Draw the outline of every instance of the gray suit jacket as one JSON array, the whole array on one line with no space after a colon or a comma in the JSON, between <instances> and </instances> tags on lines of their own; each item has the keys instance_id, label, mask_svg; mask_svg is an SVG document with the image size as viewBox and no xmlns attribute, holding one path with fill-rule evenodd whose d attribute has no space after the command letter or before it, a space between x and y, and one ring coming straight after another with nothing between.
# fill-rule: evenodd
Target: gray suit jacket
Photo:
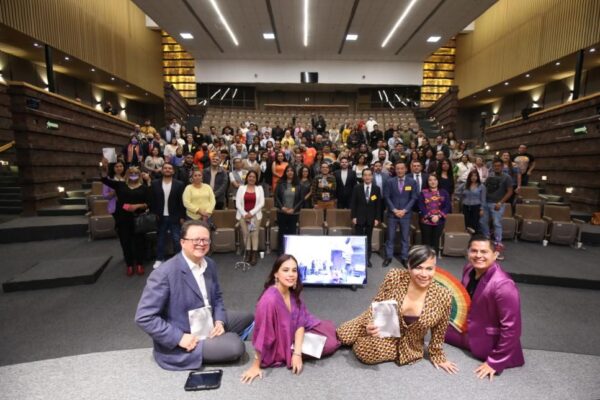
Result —
<instances>
[{"instance_id":1,"label":"gray suit jacket","mask_svg":"<svg viewBox=\"0 0 600 400\"><path fill-rule=\"evenodd\" d=\"M135 321L144 331L152 337L154 344L154 356L158 364L163 368L170 370L181 370L198 369L202 363L202 340L192 352L188 352L177 345L185 333L190 333L188 310L204 307L204 301L197 283L183 255L179 253L156 269L150 274L138 305ZM226 322L226 313L218 280L215 262L206 256L207 266L204 275L209 301L212 308L213 320Z\"/></svg>"}]
</instances>

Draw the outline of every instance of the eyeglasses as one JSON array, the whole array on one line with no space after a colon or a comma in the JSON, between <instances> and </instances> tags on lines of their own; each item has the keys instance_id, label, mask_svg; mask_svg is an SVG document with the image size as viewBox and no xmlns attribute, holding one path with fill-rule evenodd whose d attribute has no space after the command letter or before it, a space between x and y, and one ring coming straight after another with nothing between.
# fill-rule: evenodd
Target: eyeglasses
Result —
<instances>
[{"instance_id":1,"label":"eyeglasses","mask_svg":"<svg viewBox=\"0 0 600 400\"><path fill-rule=\"evenodd\" d=\"M195 245L199 244L202 245L207 245L211 243L211 239L207 238L182 238L182 240L190 241Z\"/></svg>"}]
</instances>

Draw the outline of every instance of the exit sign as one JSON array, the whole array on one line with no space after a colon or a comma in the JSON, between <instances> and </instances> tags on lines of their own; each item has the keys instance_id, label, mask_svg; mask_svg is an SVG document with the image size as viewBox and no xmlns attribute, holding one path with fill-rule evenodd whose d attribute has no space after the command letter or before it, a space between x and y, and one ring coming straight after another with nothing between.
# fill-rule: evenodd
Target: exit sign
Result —
<instances>
[{"instance_id":1,"label":"exit sign","mask_svg":"<svg viewBox=\"0 0 600 400\"><path fill-rule=\"evenodd\" d=\"M574 134L576 135L580 135L587 134L587 126L583 125L584 126L578 126L574 128Z\"/></svg>"}]
</instances>

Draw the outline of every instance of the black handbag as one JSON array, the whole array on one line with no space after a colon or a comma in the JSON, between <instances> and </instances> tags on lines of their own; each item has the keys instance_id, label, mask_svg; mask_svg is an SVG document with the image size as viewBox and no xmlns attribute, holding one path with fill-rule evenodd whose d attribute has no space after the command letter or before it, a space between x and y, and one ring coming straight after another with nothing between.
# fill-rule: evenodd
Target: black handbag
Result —
<instances>
[{"instance_id":1,"label":"black handbag","mask_svg":"<svg viewBox=\"0 0 600 400\"><path fill-rule=\"evenodd\" d=\"M157 219L155 214L149 212L145 212L136 216L134 222L134 230L136 234L145 234L151 232L157 231Z\"/></svg>"}]
</instances>

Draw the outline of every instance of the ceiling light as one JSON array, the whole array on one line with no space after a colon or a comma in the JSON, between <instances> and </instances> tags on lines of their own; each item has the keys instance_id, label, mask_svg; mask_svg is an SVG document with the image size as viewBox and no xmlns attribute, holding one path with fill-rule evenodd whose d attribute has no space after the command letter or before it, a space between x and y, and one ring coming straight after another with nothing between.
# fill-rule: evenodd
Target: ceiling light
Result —
<instances>
[{"instance_id":1,"label":"ceiling light","mask_svg":"<svg viewBox=\"0 0 600 400\"><path fill-rule=\"evenodd\" d=\"M111 77L110 80L113 81L115 80L115 77Z\"/></svg>"},{"instance_id":2,"label":"ceiling light","mask_svg":"<svg viewBox=\"0 0 600 400\"><path fill-rule=\"evenodd\" d=\"M543 181L547 181L547 176L545 175L541 177L542 182Z\"/></svg>"},{"instance_id":3,"label":"ceiling light","mask_svg":"<svg viewBox=\"0 0 600 400\"><path fill-rule=\"evenodd\" d=\"M215 0L210 0L211 3L215 11L219 17L221 21L225 27L235 45L238 46L239 44L237 40L235 35L229 26L229 25L220 10Z\"/></svg>"},{"instance_id":4,"label":"ceiling light","mask_svg":"<svg viewBox=\"0 0 600 400\"><path fill-rule=\"evenodd\" d=\"M275 38L275 34L273 33L263 33L263 38L266 40L274 40Z\"/></svg>"},{"instance_id":5,"label":"ceiling light","mask_svg":"<svg viewBox=\"0 0 600 400\"><path fill-rule=\"evenodd\" d=\"M219 89L210 97L211 101L215 96L221 92L221 89Z\"/></svg>"},{"instance_id":6,"label":"ceiling light","mask_svg":"<svg viewBox=\"0 0 600 400\"><path fill-rule=\"evenodd\" d=\"M387 102L389 102L389 99L387 94L385 90L383 90L384 97L385 97Z\"/></svg>"},{"instance_id":7,"label":"ceiling light","mask_svg":"<svg viewBox=\"0 0 600 400\"><path fill-rule=\"evenodd\" d=\"M192 34L187 32L183 32L179 34L181 35L180 36L184 39L189 40L194 38Z\"/></svg>"},{"instance_id":8,"label":"ceiling light","mask_svg":"<svg viewBox=\"0 0 600 400\"><path fill-rule=\"evenodd\" d=\"M504 82L505 87L506 86L510 85L509 84L508 80L507 82Z\"/></svg>"},{"instance_id":9,"label":"ceiling light","mask_svg":"<svg viewBox=\"0 0 600 400\"><path fill-rule=\"evenodd\" d=\"M222 94L221 100L225 100L224 99L230 90L230 88L227 88L223 95Z\"/></svg>"},{"instance_id":10,"label":"ceiling light","mask_svg":"<svg viewBox=\"0 0 600 400\"><path fill-rule=\"evenodd\" d=\"M232 95L232 99L234 99L236 97L238 89L236 87Z\"/></svg>"},{"instance_id":11,"label":"ceiling light","mask_svg":"<svg viewBox=\"0 0 600 400\"><path fill-rule=\"evenodd\" d=\"M411 1L393 27L384 40L381 45L381 47L385 47L395 32L402 22L406 17L410 11L411 9L417 1L418 0L411 0Z\"/></svg>"},{"instance_id":12,"label":"ceiling light","mask_svg":"<svg viewBox=\"0 0 600 400\"><path fill-rule=\"evenodd\" d=\"M126 87L129 88L131 86L128 84L126 84Z\"/></svg>"},{"instance_id":13,"label":"ceiling light","mask_svg":"<svg viewBox=\"0 0 600 400\"><path fill-rule=\"evenodd\" d=\"M42 46L38 43L36 42L32 45L35 47L40 47Z\"/></svg>"},{"instance_id":14,"label":"ceiling light","mask_svg":"<svg viewBox=\"0 0 600 400\"><path fill-rule=\"evenodd\" d=\"M432 43L437 43L441 38L441 36L430 36L427 40L427 42Z\"/></svg>"},{"instance_id":15,"label":"ceiling light","mask_svg":"<svg viewBox=\"0 0 600 400\"><path fill-rule=\"evenodd\" d=\"M561 64L558 60L555 64L557 66L559 66Z\"/></svg>"},{"instance_id":16,"label":"ceiling light","mask_svg":"<svg viewBox=\"0 0 600 400\"><path fill-rule=\"evenodd\" d=\"M146 96L150 95L146 92L145 95Z\"/></svg>"},{"instance_id":17,"label":"ceiling light","mask_svg":"<svg viewBox=\"0 0 600 400\"><path fill-rule=\"evenodd\" d=\"M492 91L491 87L490 89L487 89L487 92L491 92Z\"/></svg>"},{"instance_id":18,"label":"ceiling light","mask_svg":"<svg viewBox=\"0 0 600 400\"><path fill-rule=\"evenodd\" d=\"M304 47L308 47L308 23L309 17L308 13L309 5L309 0L304 0L304 26L303 41Z\"/></svg>"},{"instance_id":19,"label":"ceiling light","mask_svg":"<svg viewBox=\"0 0 600 400\"><path fill-rule=\"evenodd\" d=\"M566 193L571 194L573 193L574 189L573 187L566 187L565 190Z\"/></svg>"},{"instance_id":20,"label":"ceiling light","mask_svg":"<svg viewBox=\"0 0 600 400\"><path fill-rule=\"evenodd\" d=\"M529 78L530 76L529 72L528 74L525 75L526 78Z\"/></svg>"},{"instance_id":21,"label":"ceiling light","mask_svg":"<svg viewBox=\"0 0 600 400\"><path fill-rule=\"evenodd\" d=\"M475 95L473 95L473 98L477 98L477 96Z\"/></svg>"},{"instance_id":22,"label":"ceiling light","mask_svg":"<svg viewBox=\"0 0 600 400\"><path fill-rule=\"evenodd\" d=\"M95 68L91 68L90 70L91 72L95 72L96 71Z\"/></svg>"},{"instance_id":23,"label":"ceiling light","mask_svg":"<svg viewBox=\"0 0 600 400\"><path fill-rule=\"evenodd\" d=\"M348 41L356 41L358 38L358 34L347 34L346 39Z\"/></svg>"},{"instance_id":24,"label":"ceiling light","mask_svg":"<svg viewBox=\"0 0 600 400\"><path fill-rule=\"evenodd\" d=\"M70 59L70 57L69 56L65 56L64 59L65 61L69 61Z\"/></svg>"},{"instance_id":25,"label":"ceiling light","mask_svg":"<svg viewBox=\"0 0 600 400\"><path fill-rule=\"evenodd\" d=\"M589 51L591 53L593 53L597 50L595 48L591 48Z\"/></svg>"},{"instance_id":26,"label":"ceiling light","mask_svg":"<svg viewBox=\"0 0 600 400\"><path fill-rule=\"evenodd\" d=\"M383 102L383 99L382 94L380 90L378 90L378 94L381 102L382 100Z\"/></svg>"}]
</instances>

